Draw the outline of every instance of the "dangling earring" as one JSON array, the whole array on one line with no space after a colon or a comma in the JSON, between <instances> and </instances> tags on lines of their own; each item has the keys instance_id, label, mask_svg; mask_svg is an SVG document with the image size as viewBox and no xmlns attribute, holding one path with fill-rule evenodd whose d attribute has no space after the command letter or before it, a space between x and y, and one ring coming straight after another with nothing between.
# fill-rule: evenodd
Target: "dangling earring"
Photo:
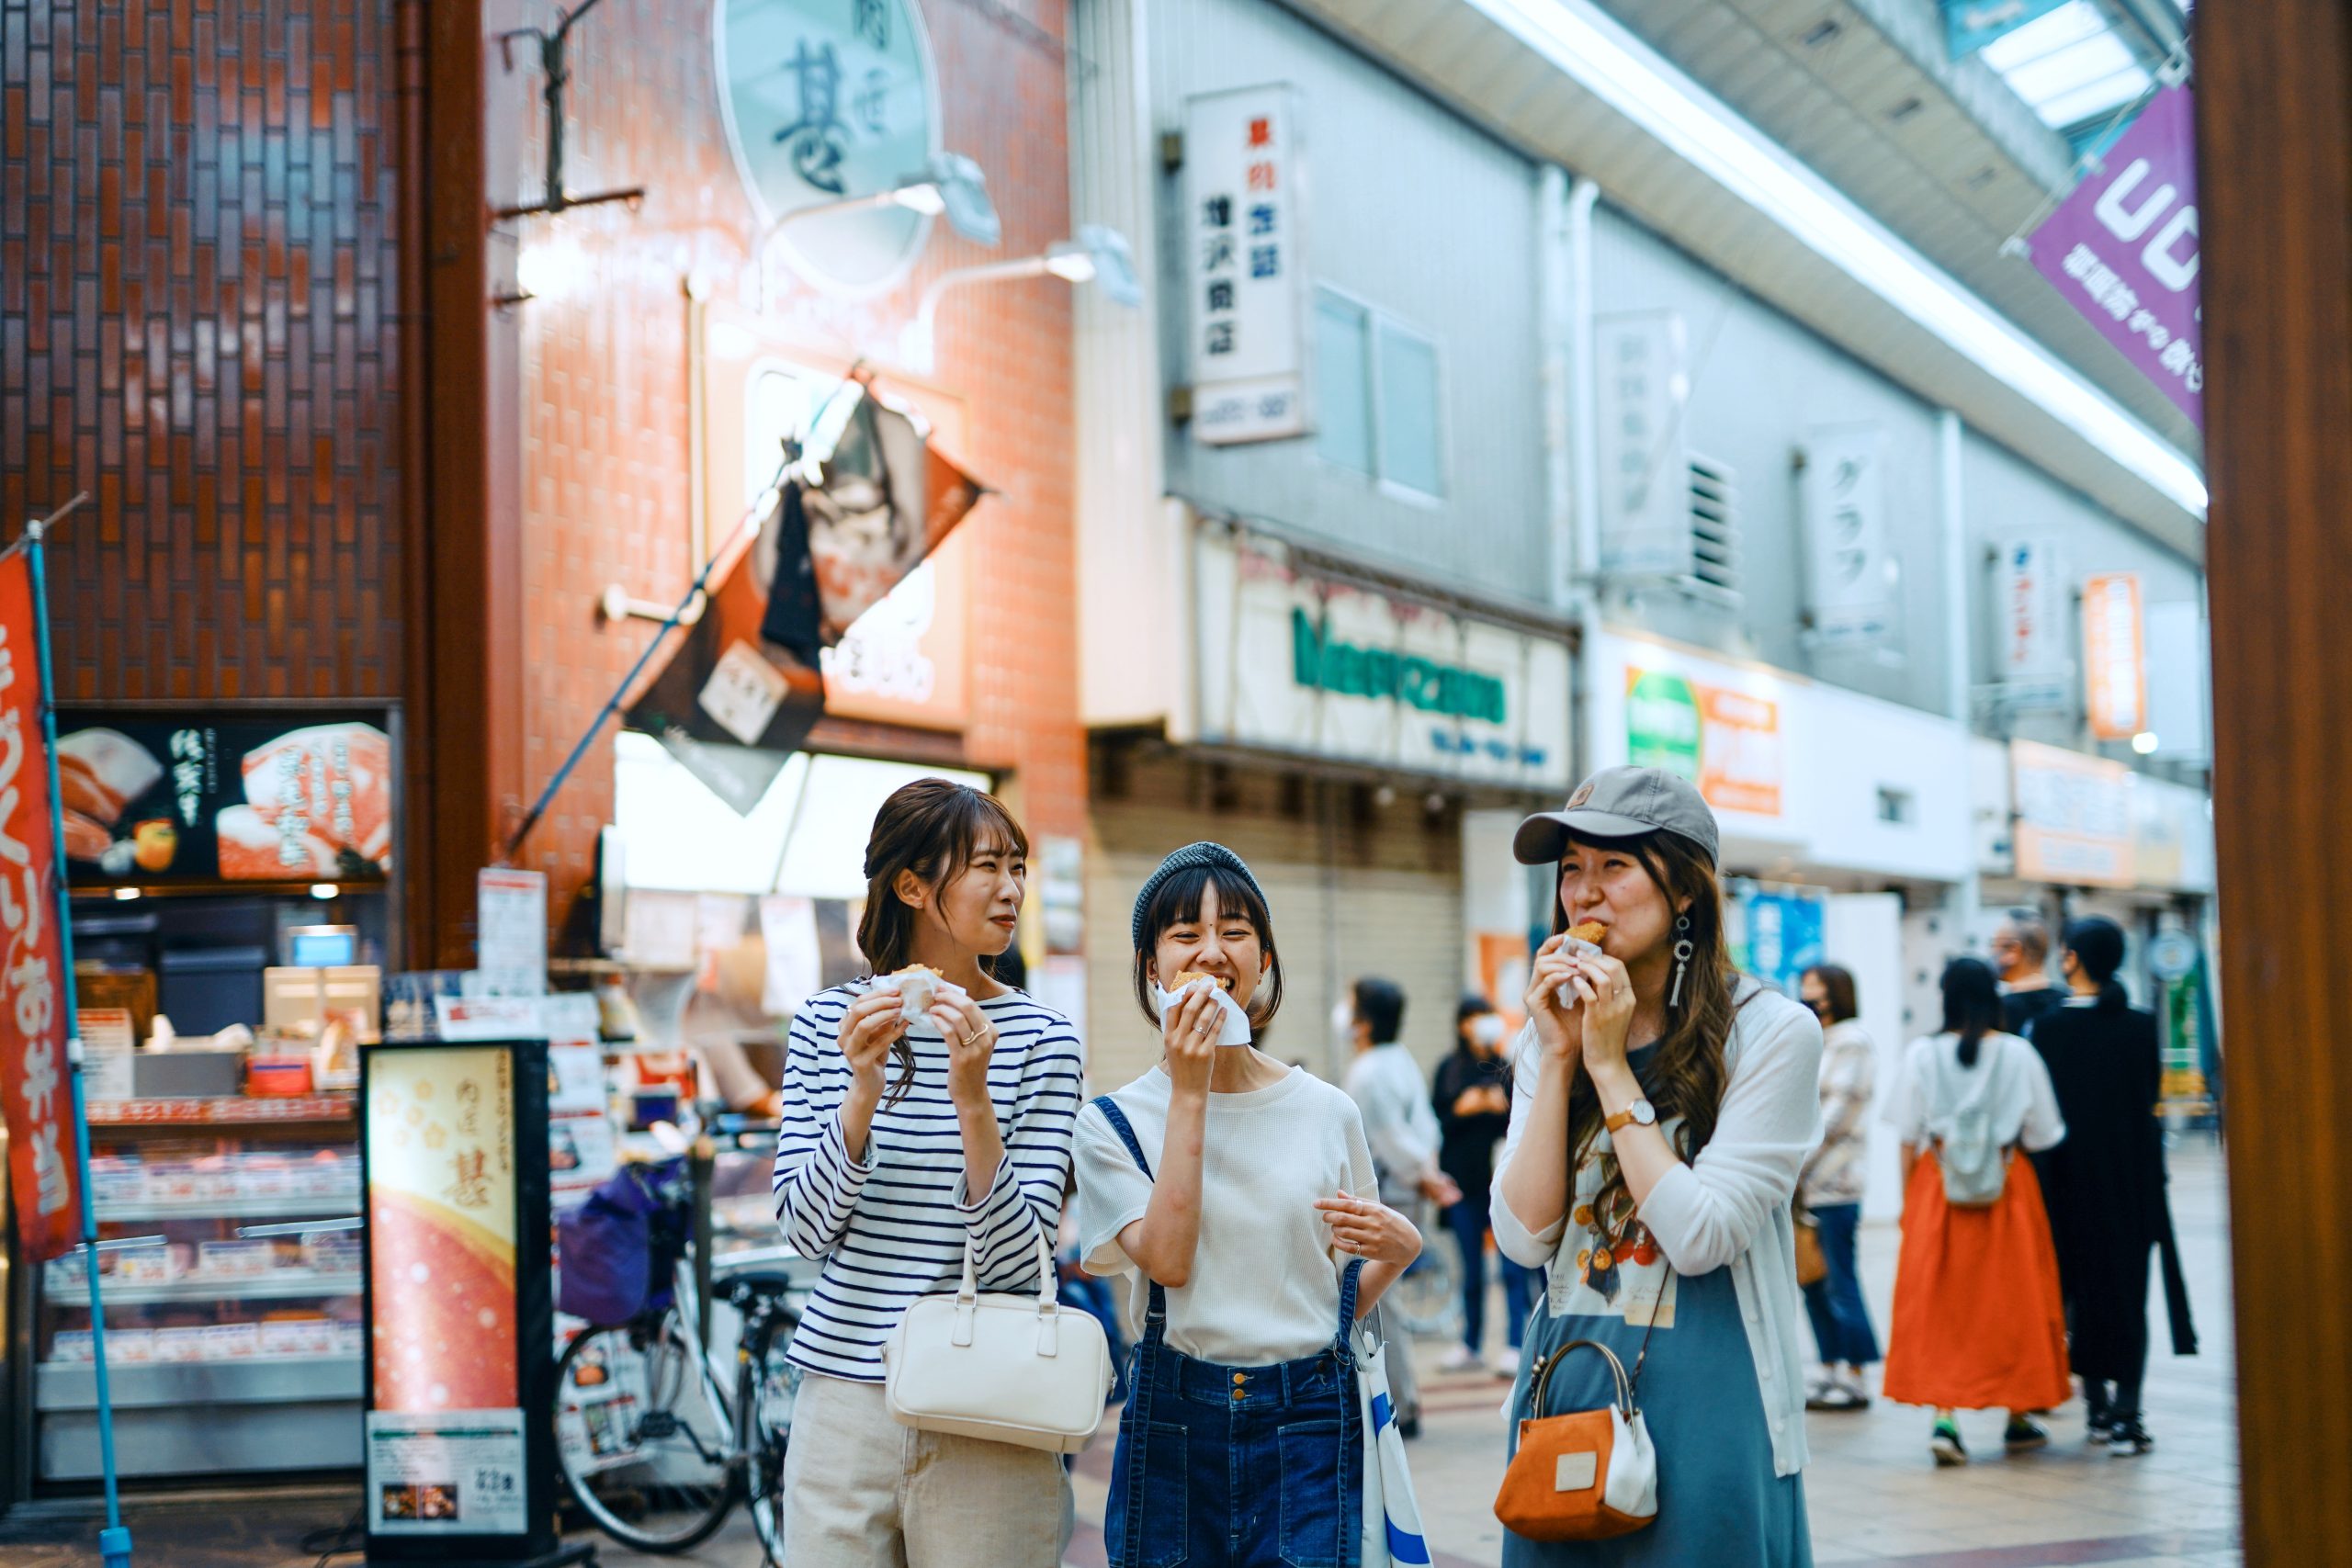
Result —
<instances>
[{"instance_id":1,"label":"dangling earring","mask_svg":"<svg viewBox=\"0 0 2352 1568\"><path fill-rule=\"evenodd\" d=\"M1688 913L1678 918L1675 928L1678 937L1672 951L1676 964L1668 1007L1678 1007L1690 960L1694 949L1694 944L1688 935L1691 923Z\"/></svg>"}]
</instances>

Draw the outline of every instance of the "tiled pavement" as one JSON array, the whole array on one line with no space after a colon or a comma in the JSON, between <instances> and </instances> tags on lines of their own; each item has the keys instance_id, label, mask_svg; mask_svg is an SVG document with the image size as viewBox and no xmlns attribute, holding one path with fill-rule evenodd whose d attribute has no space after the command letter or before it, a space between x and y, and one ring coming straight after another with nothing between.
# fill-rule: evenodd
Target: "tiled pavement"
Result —
<instances>
[{"instance_id":1,"label":"tiled pavement","mask_svg":"<svg viewBox=\"0 0 2352 1568\"><path fill-rule=\"evenodd\" d=\"M2084 1449L2079 1403L2056 1414L2049 1450L2013 1460L2000 1457L1998 1415L1962 1416L1975 1462L1962 1470L1935 1471L1927 1451L1927 1413L1882 1404L1860 1415L1809 1416L1812 1461L1805 1477L1817 1562L1886 1568L2039 1568L2093 1563L2120 1568L2236 1568L2236 1467L2225 1219L2220 1157L2208 1141L2175 1148L2173 1205L2204 1353L2191 1359L2170 1357L2160 1294L2151 1300L2157 1343L2145 1395L2156 1451L2131 1461ZM1495 1380L1436 1374L1437 1344L1421 1346L1426 1430L1409 1449L1438 1568L1492 1568L1500 1562L1500 1534L1488 1508L1501 1464L1503 1385ZM276 1506L182 1506L133 1516L141 1561L185 1568L309 1567L292 1545L307 1529L338 1520L354 1499L324 1492ZM0 1563L9 1568L56 1568L95 1561L86 1526L22 1517L0 1519ZM1103 1563L1100 1529L1110 1456L1108 1430L1076 1467L1079 1529L1068 1556L1072 1568ZM690 1556L658 1560L606 1546L599 1552L605 1568L654 1568L661 1563L758 1568L759 1551L742 1517ZM1864 1227L1861 1256L1873 1314L1884 1326L1896 1239L1892 1224Z\"/></svg>"}]
</instances>

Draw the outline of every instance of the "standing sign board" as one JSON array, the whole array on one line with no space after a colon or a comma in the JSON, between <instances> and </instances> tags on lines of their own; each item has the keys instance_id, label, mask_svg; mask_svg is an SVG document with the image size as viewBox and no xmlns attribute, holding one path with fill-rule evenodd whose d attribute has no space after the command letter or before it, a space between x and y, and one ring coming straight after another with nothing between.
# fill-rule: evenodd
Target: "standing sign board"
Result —
<instances>
[{"instance_id":1,"label":"standing sign board","mask_svg":"<svg viewBox=\"0 0 2352 1568\"><path fill-rule=\"evenodd\" d=\"M365 1258L368 1346L365 1435L365 1513L369 1562L543 1562L555 1551L552 1314L549 1279L548 1061L544 1040L508 1040L473 1043L383 1044L362 1051L362 1171L368 1223Z\"/></svg>"},{"instance_id":2,"label":"standing sign board","mask_svg":"<svg viewBox=\"0 0 2352 1568\"><path fill-rule=\"evenodd\" d=\"M2095 574L2085 581L2083 595L2086 709L2093 734L2101 740L2131 740L2146 728L2146 674L2139 579L2132 573Z\"/></svg>"},{"instance_id":3,"label":"standing sign board","mask_svg":"<svg viewBox=\"0 0 2352 1568\"><path fill-rule=\"evenodd\" d=\"M1598 484L1600 492L1599 568L1605 576L1684 576L1694 568L1689 466L1683 414L1689 390L1684 361L1685 328L1680 316L1668 310L1602 316L1595 323Z\"/></svg>"},{"instance_id":4,"label":"standing sign board","mask_svg":"<svg viewBox=\"0 0 2352 1568\"><path fill-rule=\"evenodd\" d=\"M2192 421L2202 428L2199 230L2193 101L2188 85L2160 90L2072 193L2036 231L2030 243L2033 264L2061 294Z\"/></svg>"},{"instance_id":5,"label":"standing sign board","mask_svg":"<svg viewBox=\"0 0 2352 1568\"><path fill-rule=\"evenodd\" d=\"M1896 562L1887 551L1883 430L1873 424L1817 429L1808 435L1801 487L1814 633L1823 646L1845 649L1881 647L1890 641L1896 615L1893 592Z\"/></svg>"},{"instance_id":6,"label":"standing sign board","mask_svg":"<svg viewBox=\"0 0 2352 1568\"><path fill-rule=\"evenodd\" d=\"M2066 705L2071 670L2064 570L2054 540L2018 537L2000 547L1994 600L1999 623L1996 663L2000 697L2012 709L2060 709Z\"/></svg>"},{"instance_id":7,"label":"standing sign board","mask_svg":"<svg viewBox=\"0 0 2352 1568\"><path fill-rule=\"evenodd\" d=\"M1280 84L1193 96L1185 104L1185 193L1193 389L1193 434L1206 445L1224 445L1302 435L1310 428L1306 400L1306 276L1298 194L1300 118L1295 89Z\"/></svg>"},{"instance_id":8,"label":"standing sign board","mask_svg":"<svg viewBox=\"0 0 2352 1568\"><path fill-rule=\"evenodd\" d=\"M0 943L5 943L5 969L0 969L0 1098L8 1134L8 1182L22 1253L28 1264L60 1257L77 1246L82 1231L66 1035L68 999L58 918L57 862L48 770L43 761L40 669L29 559L21 550L0 559Z\"/></svg>"}]
</instances>

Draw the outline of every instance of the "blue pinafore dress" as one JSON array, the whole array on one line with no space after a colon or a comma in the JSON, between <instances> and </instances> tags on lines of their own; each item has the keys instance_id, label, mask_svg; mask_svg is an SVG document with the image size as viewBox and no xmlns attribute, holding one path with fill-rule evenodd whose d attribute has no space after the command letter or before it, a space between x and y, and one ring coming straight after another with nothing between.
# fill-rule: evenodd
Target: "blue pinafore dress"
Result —
<instances>
[{"instance_id":1,"label":"blue pinafore dress","mask_svg":"<svg viewBox=\"0 0 2352 1568\"><path fill-rule=\"evenodd\" d=\"M1186 1356L1164 1343L1167 1308L1163 1287L1150 1282L1144 1332L1130 1359L1128 1399L1121 1416L1105 1522L1106 1562L1116 1568L1361 1568L1364 1449L1354 1353L1350 1344L1362 1258L1351 1261L1342 1275L1338 1322L1331 1346L1315 1355L1263 1366L1227 1366ZM1107 1095L1094 1101L1148 1179L1152 1169L1123 1111Z\"/></svg>"}]
</instances>

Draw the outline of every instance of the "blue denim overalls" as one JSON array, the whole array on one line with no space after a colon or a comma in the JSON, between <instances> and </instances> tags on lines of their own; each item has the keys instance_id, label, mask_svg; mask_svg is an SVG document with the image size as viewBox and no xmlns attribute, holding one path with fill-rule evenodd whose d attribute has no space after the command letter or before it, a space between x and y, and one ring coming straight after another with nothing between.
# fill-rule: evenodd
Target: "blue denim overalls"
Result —
<instances>
[{"instance_id":1,"label":"blue denim overalls","mask_svg":"<svg viewBox=\"0 0 2352 1568\"><path fill-rule=\"evenodd\" d=\"M1362 1258L1350 1261L1342 1278L1337 1332L1329 1348L1314 1355L1267 1366L1230 1367L1196 1359L1165 1346L1166 1298L1159 1283L1150 1283L1144 1333L1132 1356L1128 1399L1121 1416L1105 1529L1109 1568L1358 1568L1362 1558L1363 1431L1351 1335ZM1124 1112L1106 1096L1094 1100L1148 1179L1152 1170Z\"/></svg>"}]
</instances>

